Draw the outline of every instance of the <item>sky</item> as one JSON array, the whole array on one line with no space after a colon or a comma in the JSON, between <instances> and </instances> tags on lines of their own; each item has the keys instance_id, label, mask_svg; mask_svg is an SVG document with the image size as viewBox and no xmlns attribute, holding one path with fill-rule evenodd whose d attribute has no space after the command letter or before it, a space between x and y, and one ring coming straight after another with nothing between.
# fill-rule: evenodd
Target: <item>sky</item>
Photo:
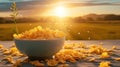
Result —
<instances>
[{"instance_id":1,"label":"sky","mask_svg":"<svg viewBox=\"0 0 120 67\"><path fill-rule=\"evenodd\" d=\"M28 17L33 16L31 17L46 16L69 16L73 17L86 15L91 13L100 14L120 14L120 0L0 0L0 16L6 17L10 16L11 13L10 9L9 9L13 1L15 1L16 2L19 13L19 16L23 17L24 16Z\"/></svg>"}]
</instances>

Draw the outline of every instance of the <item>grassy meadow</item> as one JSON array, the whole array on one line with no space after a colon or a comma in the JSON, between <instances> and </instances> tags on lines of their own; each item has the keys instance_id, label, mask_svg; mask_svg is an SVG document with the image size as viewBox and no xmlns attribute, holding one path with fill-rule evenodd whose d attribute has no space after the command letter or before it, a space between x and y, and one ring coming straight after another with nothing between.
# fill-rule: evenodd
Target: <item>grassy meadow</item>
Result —
<instances>
[{"instance_id":1,"label":"grassy meadow","mask_svg":"<svg viewBox=\"0 0 120 67\"><path fill-rule=\"evenodd\" d=\"M104 21L100 22L99 23L97 22L91 23L93 22L89 23L91 22L87 23L89 22L85 23L87 22L83 23L77 22L72 23L74 22L69 22L61 23L63 22L51 23L38 23L40 22L35 23L31 22L33 23L17 23L18 29L19 29L19 33L23 32L24 31L28 30L34 27L41 25L43 27L49 27L55 29L59 29L65 32L66 34L66 38L72 40L111 40L120 39L120 22L116 23L114 23L114 21L110 23L108 22L110 21L105 22ZM12 36L15 32L15 25L13 24L0 24L0 40L13 40L13 37Z\"/></svg>"}]
</instances>

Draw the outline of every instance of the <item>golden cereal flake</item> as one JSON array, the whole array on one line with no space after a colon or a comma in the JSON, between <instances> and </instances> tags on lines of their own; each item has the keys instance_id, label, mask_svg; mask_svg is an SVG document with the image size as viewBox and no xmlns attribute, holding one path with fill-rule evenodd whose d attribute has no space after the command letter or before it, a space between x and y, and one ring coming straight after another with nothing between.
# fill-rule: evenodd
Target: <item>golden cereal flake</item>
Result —
<instances>
[{"instance_id":1,"label":"golden cereal flake","mask_svg":"<svg viewBox=\"0 0 120 67\"><path fill-rule=\"evenodd\" d=\"M101 58L109 58L111 56L107 53L109 52L103 52L100 57Z\"/></svg>"},{"instance_id":2,"label":"golden cereal flake","mask_svg":"<svg viewBox=\"0 0 120 67\"><path fill-rule=\"evenodd\" d=\"M107 61L104 61L100 62L100 63L99 67L112 67L110 65L111 63Z\"/></svg>"},{"instance_id":3,"label":"golden cereal flake","mask_svg":"<svg viewBox=\"0 0 120 67\"><path fill-rule=\"evenodd\" d=\"M86 48L86 45L84 43L80 42L79 44L79 48Z\"/></svg>"},{"instance_id":4,"label":"golden cereal flake","mask_svg":"<svg viewBox=\"0 0 120 67\"><path fill-rule=\"evenodd\" d=\"M59 62L64 63L65 61L76 62L77 59L84 59L86 56L84 54L72 49L64 49L59 52L55 54L55 60L56 58Z\"/></svg>"},{"instance_id":5,"label":"golden cereal flake","mask_svg":"<svg viewBox=\"0 0 120 67\"><path fill-rule=\"evenodd\" d=\"M12 36L16 39L42 39L40 40L49 39L60 38L65 36L65 34L61 31L57 30L53 30L48 28L43 29L41 26L37 26L39 27L36 27L30 30L24 32L20 34L15 34Z\"/></svg>"},{"instance_id":6,"label":"golden cereal flake","mask_svg":"<svg viewBox=\"0 0 120 67\"><path fill-rule=\"evenodd\" d=\"M91 53L100 54L107 51L108 50L101 45L91 45L89 48L89 52Z\"/></svg>"},{"instance_id":7,"label":"golden cereal flake","mask_svg":"<svg viewBox=\"0 0 120 67\"><path fill-rule=\"evenodd\" d=\"M16 63L15 62L12 57L13 56L7 56L2 60L5 60L12 64Z\"/></svg>"},{"instance_id":8,"label":"golden cereal flake","mask_svg":"<svg viewBox=\"0 0 120 67\"><path fill-rule=\"evenodd\" d=\"M117 61L120 61L120 58L113 58Z\"/></svg>"},{"instance_id":9,"label":"golden cereal flake","mask_svg":"<svg viewBox=\"0 0 120 67\"><path fill-rule=\"evenodd\" d=\"M63 48L65 49L69 49L82 48L86 48L86 45L80 42L81 43L71 43L73 44L69 43L65 44Z\"/></svg>"},{"instance_id":10,"label":"golden cereal flake","mask_svg":"<svg viewBox=\"0 0 120 67\"><path fill-rule=\"evenodd\" d=\"M66 44L62 47L65 49L73 49L73 45L71 44Z\"/></svg>"},{"instance_id":11,"label":"golden cereal flake","mask_svg":"<svg viewBox=\"0 0 120 67\"><path fill-rule=\"evenodd\" d=\"M20 53L16 47L13 47L9 49L10 52L12 56L22 56L24 55Z\"/></svg>"},{"instance_id":12,"label":"golden cereal flake","mask_svg":"<svg viewBox=\"0 0 120 67\"><path fill-rule=\"evenodd\" d=\"M91 58L87 61L94 62L95 60L95 58Z\"/></svg>"},{"instance_id":13,"label":"golden cereal flake","mask_svg":"<svg viewBox=\"0 0 120 67\"><path fill-rule=\"evenodd\" d=\"M69 65L67 64L62 64L58 65L58 67L69 67Z\"/></svg>"},{"instance_id":14,"label":"golden cereal flake","mask_svg":"<svg viewBox=\"0 0 120 67\"><path fill-rule=\"evenodd\" d=\"M13 67L17 67L22 65L21 64L22 60L18 59L18 61L17 59L13 65Z\"/></svg>"},{"instance_id":15,"label":"golden cereal flake","mask_svg":"<svg viewBox=\"0 0 120 67\"><path fill-rule=\"evenodd\" d=\"M10 52L13 53L19 50L15 47L11 47L13 48L10 48Z\"/></svg>"},{"instance_id":16,"label":"golden cereal flake","mask_svg":"<svg viewBox=\"0 0 120 67\"><path fill-rule=\"evenodd\" d=\"M5 55L9 55L10 53L10 51L4 51L3 54Z\"/></svg>"},{"instance_id":17,"label":"golden cereal flake","mask_svg":"<svg viewBox=\"0 0 120 67\"><path fill-rule=\"evenodd\" d=\"M62 58L61 58L57 61L60 63L66 63L66 60Z\"/></svg>"},{"instance_id":18,"label":"golden cereal flake","mask_svg":"<svg viewBox=\"0 0 120 67\"><path fill-rule=\"evenodd\" d=\"M58 63L58 61L54 59L51 59L47 60L47 65L50 66L56 66Z\"/></svg>"},{"instance_id":19,"label":"golden cereal flake","mask_svg":"<svg viewBox=\"0 0 120 67\"><path fill-rule=\"evenodd\" d=\"M15 43L14 45L13 43L11 47L16 47Z\"/></svg>"},{"instance_id":20,"label":"golden cereal flake","mask_svg":"<svg viewBox=\"0 0 120 67\"><path fill-rule=\"evenodd\" d=\"M113 51L114 49L118 49L117 48L116 46L112 46Z\"/></svg>"},{"instance_id":21,"label":"golden cereal flake","mask_svg":"<svg viewBox=\"0 0 120 67\"><path fill-rule=\"evenodd\" d=\"M0 44L0 49L3 48L3 45Z\"/></svg>"},{"instance_id":22,"label":"golden cereal flake","mask_svg":"<svg viewBox=\"0 0 120 67\"><path fill-rule=\"evenodd\" d=\"M17 56L25 56L21 53L20 53L16 47L11 47L10 49L4 48L2 48L2 51L4 55L8 55Z\"/></svg>"},{"instance_id":23,"label":"golden cereal flake","mask_svg":"<svg viewBox=\"0 0 120 67\"><path fill-rule=\"evenodd\" d=\"M2 48L3 53L4 52L9 50L6 48Z\"/></svg>"},{"instance_id":24,"label":"golden cereal flake","mask_svg":"<svg viewBox=\"0 0 120 67\"><path fill-rule=\"evenodd\" d=\"M44 64L39 62L40 61L36 60L34 61L30 61L31 64L36 66L39 67L44 67Z\"/></svg>"}]
</instances>

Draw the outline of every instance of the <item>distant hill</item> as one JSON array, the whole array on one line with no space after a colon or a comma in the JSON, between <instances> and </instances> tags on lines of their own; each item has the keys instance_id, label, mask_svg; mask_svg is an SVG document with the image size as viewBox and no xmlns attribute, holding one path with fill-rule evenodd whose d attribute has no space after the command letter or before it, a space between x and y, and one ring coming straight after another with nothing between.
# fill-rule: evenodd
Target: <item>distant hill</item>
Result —
<instances>
[{"instance_id":1,"label":"distant hill","mask_svg":"<svg viewBox=\"0 0 120 67\"><path fill-rule=\"evenodd\" d=\"M62 20L67 21L71 22L75 22L88 21L116 21L120 20L120 15L110 14L99 14L101 15L95 14L88 14L88 15L76 17L71 17L61 18L63 19ZM34 22L56 22L60 20L61 20L61 19L58 17L54 16L50 16L48 17L38 17L40 18L36 17L32 18L31 17L27 17L17 18L17 23L21 23ZM13 23L12 18L8 17L0 17L0 24L9 23Z\"/></svg>"},{"instance_id":2,"label":"distant hill","mask_svg":"<svg viewBox=\"0 0 120 67\"><path fill-rule=\"evenodd\" d=\"M120 20L120 15L110 14L103 14L99 15L95 14L89 14L82 17L85 18L83 19L96 21L101 20Z\"/></svg>"}]
</instances>

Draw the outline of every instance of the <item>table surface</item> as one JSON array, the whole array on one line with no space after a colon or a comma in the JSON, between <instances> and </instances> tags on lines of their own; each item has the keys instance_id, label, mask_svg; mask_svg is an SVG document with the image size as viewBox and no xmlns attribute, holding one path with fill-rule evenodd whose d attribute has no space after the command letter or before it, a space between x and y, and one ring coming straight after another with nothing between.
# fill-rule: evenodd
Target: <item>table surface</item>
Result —
<instances>
[{"instance_id":1,"label":"table surface","mask_svg":"<svg viewBox=\"0 0 120 67\"><path fill-rule=\"evenodd\" d=\"M113 57L120 58L120 40L74 40L70 41L66 41L68 44L68 42L73 43L74 42L75 43L82 42L86 44L86 45L95 44L103 44L103 46L107 48L111 48L113 45L117 46L118 49L114 52L114 56L111 57ZM98 62L94 62L82 61L78 61L74 63L72 63L68 62L69 66L70 67L98 67L98 66L100 62L101 61L111 61L112 62L111 67L120 67L120 61L116 61L111 58L108 59L100 60L100 59L96 61ZM15 42L11 41L0 41L0 44L4 45L4 47L8 48ZM0 67L12 67L12 66L10 63L9 65L7 64L2 63L4 62L0 62ZM29 64L25 64L20 67L35 67ZM1 53L0 52L0 61L3 57Z\"/></svg>"}]
</instances>

